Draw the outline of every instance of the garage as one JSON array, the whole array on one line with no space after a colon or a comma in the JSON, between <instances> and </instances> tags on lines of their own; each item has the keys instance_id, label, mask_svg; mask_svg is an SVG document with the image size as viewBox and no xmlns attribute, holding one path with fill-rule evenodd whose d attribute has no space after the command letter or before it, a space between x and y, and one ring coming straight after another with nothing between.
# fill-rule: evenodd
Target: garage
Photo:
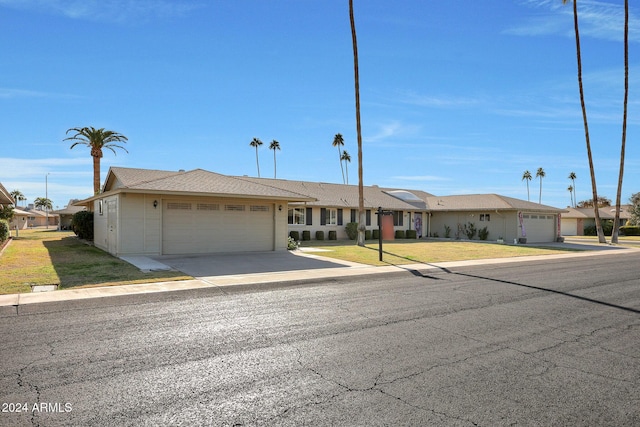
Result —
<instances>
[{"instance_id":1,"label":"garage","mask_svg":"<svg viewBox=\"0 0 640 427\"><path fill-rule=\"evenodd\" d=\"M556 219L555 215L548 215L536 213L524 213L522 217L526 232L527 238L527 243L554 242L556 235Z\"/></svg>"},{"instance_id":2,"label":"garage","mask_svg":"<svg viewBox=\"0 0 640 427\"><path fill-rule=\"evenodd\" d=\"M234 200L194 200L168 199L163 201L162 230L162 254L186 254L255 251L269 251L274 250L274 203Z\"/></svg>"}]
</instances>

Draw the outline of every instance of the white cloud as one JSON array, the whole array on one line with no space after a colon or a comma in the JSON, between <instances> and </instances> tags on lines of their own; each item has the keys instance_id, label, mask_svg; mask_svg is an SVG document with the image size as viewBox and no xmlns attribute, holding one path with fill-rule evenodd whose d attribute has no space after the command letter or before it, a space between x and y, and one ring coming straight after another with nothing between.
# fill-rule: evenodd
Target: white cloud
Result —
<instances>
[{"instance_id":1,"label":"white cloud","mask_svg":"<svg viewBox=\"0 0 640 427\"><path fill-rule=\"evenodd\" d=\"M419 129L419 127L415 125L406 125L399 121L393 121L379 125L378 132L372 135L363 136L363 140L367 142L377 142L393 138L397 138L409 135L414 135Z\"/></svg>"},{"instance_id":2,"label":"white cloud","mask_svg":"<svg viewBox=\"0 0 640 427\"><path fill-rule=\"evenodd\" d=\"M85 158L61 158L27 159L0 157L0 169L1 173L0 178L4 180L9 179L42 178L43 183L47 173L57 176L71 177L74 176L83 177L92 175L92 159L88 156Z\"/></svg>"}]
</instances>

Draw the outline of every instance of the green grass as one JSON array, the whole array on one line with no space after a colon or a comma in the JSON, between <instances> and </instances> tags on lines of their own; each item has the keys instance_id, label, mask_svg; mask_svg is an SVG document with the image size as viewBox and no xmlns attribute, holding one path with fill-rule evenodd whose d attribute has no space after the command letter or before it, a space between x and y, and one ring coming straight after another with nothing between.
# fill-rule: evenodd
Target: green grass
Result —
<instances>
[{"instance_id":1,"label":"green grass","mask_svg":"<svg viewBox=\"0 0 640 427\"><path fill-rule=\"evenodd\" d=\"M31 284L56 284L62 289L155 282L173 280L187 280L193 278L176 271L168 271L144 273L134 266L77 239L72 232L62 232L50 230L21 230L18 238L14 238L0 257L0 294L31 292Z\"/></svg>"},{"instance_id":2,"label":"green grass","mask_svg":"<svg viewBox=\"0 0 640 427\"><path fill-rule=\"evenodd\" d=\"M327 250L318 255L354 262L371 265L397 265L417 263L435 263L439 262L514 257L540 255L550 255L577 251L573 249L567 249L536 247L517 245L506 245L490 243L455 241L431 241L397 240L383 243L383 262L379 261L378 243L368 242L365 247L360 247L351 242L340 242L328 245L324 243L316 244L309 242L305 245Z\"/></svg>"}]
</instances>

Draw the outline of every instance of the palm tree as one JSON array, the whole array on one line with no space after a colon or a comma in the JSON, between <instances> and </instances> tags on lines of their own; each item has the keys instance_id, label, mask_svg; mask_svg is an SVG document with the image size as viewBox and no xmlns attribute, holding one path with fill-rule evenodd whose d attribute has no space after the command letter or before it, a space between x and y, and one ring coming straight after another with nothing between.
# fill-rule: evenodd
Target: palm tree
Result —
<instances>
[{"instance_id":1,"label":"palm tree","mask_svg":"<svg viewBox=\"0 0 640 427\"><path fill-rule=\"evenodd\" d=\"M361 123L360 116L359 81L357 42L353 5L353 0L349 0L349 9L352 38L354 62L354 78L355 94L356 116L357 143L358 147L358 174L359 182L358 186L359 198L359 219L357 245L365 247L365 241L366 219L364 205L363 171Z\"/></svg>"},{"instance_id":2,"label":"palm tree","mask_svg":"<svg viewBox=\"0 0 640 427\"><path fill-rule=\"evenodd\" d=\"M546 176L546 174L542 167L538 168L536 174L536 178L539 178L540 180L540 185L539 200L539 204L541 204L542 183L542 179Z\"/></svg>"},{"instance_id":3,"label":"palm tree","mask_svg":"<svg viewBox=\"0 0 640 427\"><path fill-rule=\"evenodd\" d=\"M573 7L574 27L575 33L578 82L585 134L585 138L592 186L593 200L598 200L596 180L589 135L588 124L584 95L584 91L582 79L582 68L580 42L578 19L577 0L573 0ZM595 224L598 237L600 243L606 243L602 228L601 220L597 206L594 209ZM562 0L564 5L569 0Z\"/></svg>"},{"instance_id":4,"label":"palm tree","mask_svg":"<svg viewBox=\"0 0 640 427\"><path fill-rule=\"evenodd\" d=\"M52 208L52 201L47 198L39 197L35 199L34 204L37 209L51 210Z\"/></svg>"},{"instance_id":5,"label":"palm tree","mask_svg":"<svg viewBox=\"0 0 640 427\"><path fill-rule=\"evenodd\" d=\"M256 159L257 167L258 177L260 177L260 173L258 155L258 147L262 145L264 143L259 139L254 137L250 143L250 146L255 147L256 153ZM275 150L274 153L275 155Z\"/></svg>"},{"instance_id":6,"label":"palm tree","mask_svg":"<svg viewBox=\"0 0 640 427\"><path fill-rule=\"evenodd\" d=\"M269 146L269 149L274 151L274 180L276 177L276 150L281 150L280 145L280 144L277 140L273 139Z\"/></svg>"},{"instance_id":7,"label":"palm tree","mask_svg":"<svg viewBox=\"0 0 640 427\"><path fill-rule=\"evenodd\" d=\"M532 179L532 176L530 172L531 171L525 170L524 174L523 172L522 180L526 180L527 188L528 201L530 201L529 183Z\"/></svg>"},{"instance_id":8,"label":"palm tree","mask_svg":"<svg viewBox=\"0 0 640 427\"><path fill-rule=\"evenodd\" d=\"M573 193L574 187L572 185L568 185L570 186L566 189L570 192L570 205L573 206L574 204L574 198Z\"/></svg>"},{"instance_id":9,"label":"palm tree","mask_svg":"<svg viewBox=\"0 0 640 427\"><path fill-rule=\"evenodd\" d=\"M16 202L16 206L20 201L24 201L27 200L23 193L21 191L17 190L14 190L9 193Z\"/></svg>"},{"instance_id":10,"label":"palm tree","mask_svg":"<svg viewBox=\"0 0 640 427\"><path fill-rule=\"evenodd\" d=\"M577 201L576 200L575 181L577 178L575 172L570 172L570 174L568 177L572 182L573 194L572 205L575 209Z\"/></svg>"},{"instance_id":11,"label":"palm tree","mask_svg":"<svg viewBox=\"0 0 640 427\"><path fill-rule=\"evenodd\" d=\"M339 133L334 136L333 144L331 144L335 147L338 147L340 163L342 174L343 180L343 184L345 181L345 175L344 170L342 164L342 158L341 147L345 145L344 144L343 136Z\"/></svg>"},{"instance_id":12,"label":"palm tree","mask_svg":"<svg viewBox=\"0 0 640 427\"><path fill-rule=\"evenodd\" d=\"M342 162L343 160L345 165L346 181L347 186L349 182L348 177L348 168L347 163L351 161L351 157L345 149L342 153L341 160Z\"/></svg>"},{"instance_id":13,"label":"palm tree","mask_svg":"<svg viewBox=\"0 0 640 427\"><path fill-rule=\"evenodd\" d=\"M612 243L618 243L618 237L620 217L621 201L621 193L623 181L624 166L626 139L627 112L628 90L628 73L629 69L628 60L628 0L624 0L625 10L624 39L624 50L625 86L623 102L623 113L622 136L620 162L619 175L616 199L615 214L611 240Z\"/></svg>"},{"instance_id":14,"label":"palm tree","mask_svg":"<svg viewBox=\"0 0 640 427\"><path fill-rule=\"evenodd\" d=\"M81 128L71 128L66 131L67 136L71 132L76 132L73 136L63 139L66 140L76 141L69 147L72 149L77 145L85 145L91 148L90 152L93 159L93 178L94 194L100 193L100 160L103 156L103 149L108 149L117 154L115 148L121 149L128 153L125 148L117 143L126 143L128 138L122 134L102 128L96 129L93 127L85 127Z\"/></svg>"}]
</instances>

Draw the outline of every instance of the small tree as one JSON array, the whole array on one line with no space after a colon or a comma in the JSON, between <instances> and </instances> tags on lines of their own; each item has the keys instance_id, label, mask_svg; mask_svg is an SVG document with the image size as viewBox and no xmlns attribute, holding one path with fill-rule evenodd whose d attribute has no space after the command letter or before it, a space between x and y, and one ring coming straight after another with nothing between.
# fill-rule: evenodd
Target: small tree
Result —
<instances>
[{"instance_id":1,"label":"small tree","mask_svg":"<svg viewBox=\"0 0 640 427\"><path fill-rule=\"evenodd\" d=\"M80 239L89 240L93 241L94 235L94 216L92 212L86 211L79 211L73 215L72 220L72 228L74 232Z\"/></svg>"},{"instance_id":2,"label":"small tree","mask_svg":"<svg viewBox=\"0 0 640 427\"><path fill-rule=\"evenodd\" d=\"M468 222L470 223L464 225L464 233L470 241L473 239L477 231L475 224L471 222Z\"/></svg>"}]
</instances>

